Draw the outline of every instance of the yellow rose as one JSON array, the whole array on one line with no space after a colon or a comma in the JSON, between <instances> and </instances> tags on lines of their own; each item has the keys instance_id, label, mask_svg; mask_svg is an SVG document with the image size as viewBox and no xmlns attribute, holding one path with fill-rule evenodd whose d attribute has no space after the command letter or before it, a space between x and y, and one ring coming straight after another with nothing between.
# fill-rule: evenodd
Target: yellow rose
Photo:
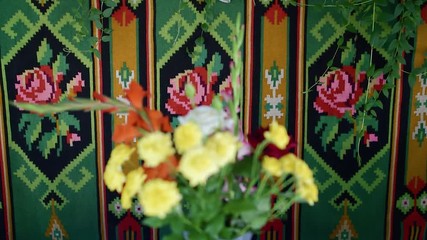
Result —
<instances>
[{"instance_id":1,"label":"yellow rose","mask_svg":"<svg viewBox=\"0 0 427 240\"><path fill-rule=\"evenodd\" d=\"M182 125L181 125L177 128L176 129L174 133L174 140L177 151L181 154L190 149L200 145L202 142L202 133L200 127L196 124L192 122L188 122Z\"/></svg>"},{"instance_id":2,"label":"yellow rose","mask_svg":"<svg viewBox=\"0 0 427 240\"><path fill-rule=\"evenodd\" d=\"M295 165L294 174L296 178L302 181L308 180L312 180L313 178L313 173L312 171L307 164L303 160L299 159L299 160L295 162Z\"/></svg>"},{"instance_id":3,"label":"yellow rose","mask_svg":"<svg viewBox=\"0 0 427 240\"><path fill-rule=\"evenodd\" d=\"M275 145L280 149L285 149L287 145L288 145L290 141L290 137L289 137L286 129L284 126L280 125L274 120L270 125L268 131L264 132L264 137Z\"/></svg>"},{"instance_id":4,"label":"yellow rose","mask_svg":"<svg viewBox=\"0 0 427 240\"><path fill-rule=\"evenodd\" d=\"M122 165L125 161L129 160L130 156L131 156L135 149L125 144L119 144L112 150L110 158L108 162L110 164Z\"/></svg>"},{"instance_id":5,"label":"yellow rose","mask_svg":"<svg viewBox=\"0 0 427 240\"><path fill-rule=\"evenodd\" d=\"M215 153L215 161L219 168L224 166L229 163L235 162L238 148L238 140L234 135L229 132L216 132L213 136L209 137L206 143L206 147L214 153Z\"/></svg>"},{"instance_id":6,"label":"yellow rose","mask_svg":"<svg viewBox=\"0 0 427 240\"><path fill-rule=\"evenodd\" d=\"M283 170L285 173L294 173L295 169L295 166L297 161L301 161L295 154L291 153L289 153L280 158L280 162Z\"/></svg>"},{"instance_id":7,"label":"yellow rose","mask_svg":"<svg viewBox=\"0 0 427 240\"><path fill-rule=\"evenodd\" d=\"M297 183L297 185L296 194L303 198L305 200L306 200L309 205L311 205L315 204L313 203L318 201L318 189L313 180L309 181L302 181Z\"/></svg>"},{"instance_id":8,"label":"yellow rose","mask_svg":"<svg viewBox=\"0 0 427 240\"><path fill-rule=\"evenodd\" d=\"M189 180L191 186L195 186L200 184L204 185L209 177L214 174L218 172L219 169L217 164L215 162L214 155L211 151L204 147L200 147L187 151L182 157L179 164L178 171L183 174L184 177Z\"/></svg>"},{"instance_id":9,"label":"yellow rose","mask_svg":"<svg viewBox=\"0 0 427 240\"><path fill-rule=\"evenodd\" d=\"M159 179L154 179L144 184L141 190L138 195L138 199L142 206L145 214L147 216L157 217L162 219L176 206L178 205L182 197L178 189L176 182L172 182Z\"/></svg>"},{"instance_id":10,"label":"yellow rose","mask_svg":"<svg viewBox=\"0 0 427 240\"><path fill-rule=\"evenodd\" d=\"M166 160L167 158L175 153L171 139L171 135L169 134L157 131L157 132L150 133L138 140L137 144L137 148L139 156L144 162L145 166L150 167L155 167Z\"/></svg>"},{"instance_id":11,"label":"yellow rose","mask_svg":"<svg viewBox=\"0 0 427 240\"><path fill-rule=\"evenodd\" d=\"M262 167L264 168L266 172L273 176L278 177L280 177L283 173L283 171L281 163L278 159L274 158L275 157L264 156L262 163Z\"/></svg>"},{"instance_id":12,"label":"yellow rose","mask_svg":"<svg viewBox=\"0 0 427 240\"><path fill-rule=\"evenodd\" d=\"M120 165L116 164L107 163L104 173L104 181L107 187L110 191L116 191L119 193L122 191L123 185L125 182L126 178L124 174Z\"/></svg>"},{"instance_id":13,"label":"yellow rose","mask_svg":"<svg viewBox=\"0 0 427 240\"><path fill-rule=\"evenodd\" d=\"M124 186L121 197L121 203L123 208L128 210L131 206L132 202L132 198L138 193L141 188L143 183L146 178L146 176L144 173L143 169L139 167L139 168L135 169L128 173L125 186Z\"/></svg>"}]
</instances>

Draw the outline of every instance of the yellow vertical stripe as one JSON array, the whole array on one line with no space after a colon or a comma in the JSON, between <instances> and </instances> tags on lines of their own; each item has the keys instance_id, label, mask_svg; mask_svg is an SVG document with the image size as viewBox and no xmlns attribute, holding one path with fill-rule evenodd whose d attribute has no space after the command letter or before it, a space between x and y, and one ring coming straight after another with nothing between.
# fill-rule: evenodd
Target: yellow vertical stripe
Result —
<instances>
[{"instance_id":1,"label":"yellow vertical stripe","mask_svg":"<svg viewBox=\"0 0 427 240\"><path fill-rule=\"evenodd\" d=\"M262 83L262 94L261 105L262 111L261 126L267 126L273 119L273 117L268 117L267 114L266 104L267 104L266 100L267 96L274 97L280 96L284 98L280 102L283 107L279 110L283 116L275 118L281 123L284 123L286 115L286 100L287 96L286 91L287 59L287 46L288 42L287 38L288 32L288 18L287 16L279 22L278 17L278 9L276 8L273 16L274 21L272 22L264 16L263 27L263 35L264 41L262 48L262 52L263 56L261 69L263 82ZM274 65L275 63L279 71L283 71L283 76L280 84L274 95L273 91L267 83L266 71L269 71Z\"/></svg>"},{"instance_id":2,"label":"yellow vertical stripe","mask_svg":"<svg viewBox=\"0 0 427 240\"><path fill-rule=\"evenodd\" d=\"M127 68L133 73L133 80L138 82L137 59L137 19L135 18L129 21L130 20L125 18L130 16L125 13L127 12L122 7L116 14L122 14L117 18L113 17L111 21L112 21L112 28L111 55L112 59L111 63L112 73L112 80L113 96L115 97L124 96L124 90L122 86L119 81L119 79L116 75L119 70L126 64ZM123 123L125 118L120 118L115 115L114 118L114 124ZM131 11L129 9L125 9L128 11ZM118 18L121 21L117 21Z\"/></svg>"},{"instance_id":3,"label":"yellow vertical stripe","mask_svg":"<svg viewBox=\"0 0 427 240\"><path fill-rule=\"evenodd\" d=\"M408 144L408 154L407 161L406 180L407 184L413 177L419 177L425 181L427 180L426 176L427 168L427 139L425 139L420 146L418 141L412 137L413 132L414 132L418 122L421 118L420 116L416 116L414 112L416 108L415 104L417 99L416 98L417 93L422 93L422 89L421 84L418 76L412 90L412 96L410 110L410 118L408 136L409 139ZM418 27L417 35L416 50L414 54L414 68L420 67L423 63L425 59L424 54L427 50L427 41L424 40L427 36L427 24L423 24ZM423 120L427 121L427 117Z\"/></svg>"}]
</instances>

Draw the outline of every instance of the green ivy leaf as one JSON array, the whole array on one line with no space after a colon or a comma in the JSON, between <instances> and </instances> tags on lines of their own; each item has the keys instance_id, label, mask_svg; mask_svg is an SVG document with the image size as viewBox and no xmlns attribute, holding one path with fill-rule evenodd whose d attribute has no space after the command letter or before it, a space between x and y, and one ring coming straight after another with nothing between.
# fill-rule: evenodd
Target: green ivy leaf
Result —
<instances>
[{"instance_id":1,"label":"green ivy leaf","mask_svg":"<svg viewBox=\"0 0 427 240\"><path fill-rule=\"evenodd\" d=\"M410 88L413 88L414 84L415 86L416 80L416 75L412 73L410 75L409 73L408 80L408 81Z\"/></svg>"},{"instance_id":2,"label":"green ivy leaf","mask_svg":"<svg viewBox=\"0 0 427 240\"><path fill-rule=\"evenodd\" d=\"M106 36L102 36L102 41L105 42L110 42L112 38L110 35L104 35Z\"/></svg>"},{"instance_id":3,"label":"green ivy leaf","mask_svg":"<svg viewBox=\"0 0 427 240\"><path fill-rule=\"evenodd\" d=\"M94 22L97 29L102 29L103 27L103 25L99 19L95 19Z\"/></svg>"},{"instance_id":4,"label":"green ivy leaf","mask_svg":"<svg viewBox=\"0 0 427 240\"><path fill-rule=\"evenodd\" d=\"M111 8L116 6L118 4L112 0L104 0L104 2L106 5L106 6Z\"/></svg>"},{"instance_id":5,"label":"green ivy leaf","mask_svg":"<svg viewBox=\"0 0 427 240\"><path fill-rule=\"evenodd\" d=\"M102 14L103 14L103 17L107 18L111 16L113 9L114 8L108 8L104 10Z\"/></svg>"},{"instance_id":6,"label":"green ivy leaf","mask_svg":"<svg viewBox=\"0 0 427 240\"><path fill-rule=\"evenodd\" d=\"M101 57L101 55L98 49L94 48L92 48L92 51L96 58L97 57L99 60Z\"/></svg>"}]
</instances>

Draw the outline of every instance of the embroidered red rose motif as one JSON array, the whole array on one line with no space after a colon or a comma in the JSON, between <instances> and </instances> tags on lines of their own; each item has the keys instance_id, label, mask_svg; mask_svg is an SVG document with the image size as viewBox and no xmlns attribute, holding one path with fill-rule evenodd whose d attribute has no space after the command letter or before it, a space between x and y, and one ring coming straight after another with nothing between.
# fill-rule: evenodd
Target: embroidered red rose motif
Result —
<instances>
[{"instance_id":1,"label":"embroidered red rose motif","mask_svg":"<svg viewBox=\"0 0 427 240\"><path fill-rule=\"evenodd\" d=\"M17 76L18 83L14 84L17 91L16 100L17 102L40 103L57 103L61 94L61 90L59 84L63 79L63 73L60 72L53 76L53 72L50 66L45 65L38 68L36 67L31 70L25 70L22 74Z\"/></svg>"},{"instance_id":2,"label":"embroidered red rose motif","mask_svg":"<svg viewBox=\"0 0 427 240\"><path fill-rule=\"evenodd\" d=\"M212 88L217 81L217 73L213 72L209 78L205 67L195 67L194 70L187 70L183 73L178 74L175 78L171 79L170 84L167 91L170 96L166 104L166 109L172 114L186 115L188 111L192 109L192 104L189 98L185 94L185 86L187 82L193 84L196 91L193 101L196 106L203 105L210 105L215 94Z\"/></svg>"},{"instance_id":3,"label":"embroidered red rose motif","mask_svg":"<svg viewBox=\"0 0 427 240\"><path fill-rule=\"evenodd\" d=\"M366 74L362 73L358 74L357 78L355 77L356 73L355 69L351 66L345 66L340 69L330 72L320 78L320 85L317 86L318 95L314 103L314 108L320 113L326 113L330 116L335 116L339 118L342 118L346 112L350 112L353 116L355 113L355 105L363 93L363 90L360 85L366 79Z\"/></svg>"}]
</instances>

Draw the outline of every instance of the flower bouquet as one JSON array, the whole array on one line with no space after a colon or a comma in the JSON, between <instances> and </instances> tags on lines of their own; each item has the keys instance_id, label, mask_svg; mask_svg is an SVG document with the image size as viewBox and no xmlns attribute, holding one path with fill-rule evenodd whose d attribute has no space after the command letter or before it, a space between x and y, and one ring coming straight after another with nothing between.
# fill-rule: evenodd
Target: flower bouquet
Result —
<instances>
[{"instance_id":1,"label":"flower bouquet","mask_svg":"<svg viewBox=\"0 0 427 240\"><path fill-rule=\"evenodd\" d=\"M318 200L318 192L312 172L306 163L290 151L294 146L285 127L274 121L266 128L249 135L242 134L239 108L242 96L239 76L242 71L242 62L239 49L243 41L243 30L238 20L236 24L231 69L231 84L230 89L214 97L210 106L196 106L184 116L179 117L179 125L173 130L167 116L144 105L144 100L149 94L134 81L126 93L128 104L94 92L95 100L74 98L52 104L36 105L23 102L14 102L17 107L42 114L76 110L100 110L112 113L128 113L127 123L115 126L112 140L115 144L105 168L104 181L109 190L121 193L121 206L126 209L131 207L134 197L141 203L145 217L143 221L146 225L156 228L168 226L171 234L164 239L233 239L249 232L258 232L268 221L281 217L295 202L306 202L311 205ZM190 100L194 97L194 86L187 84L185 89L186 95Z\"/></svg>"}]
</instances>

